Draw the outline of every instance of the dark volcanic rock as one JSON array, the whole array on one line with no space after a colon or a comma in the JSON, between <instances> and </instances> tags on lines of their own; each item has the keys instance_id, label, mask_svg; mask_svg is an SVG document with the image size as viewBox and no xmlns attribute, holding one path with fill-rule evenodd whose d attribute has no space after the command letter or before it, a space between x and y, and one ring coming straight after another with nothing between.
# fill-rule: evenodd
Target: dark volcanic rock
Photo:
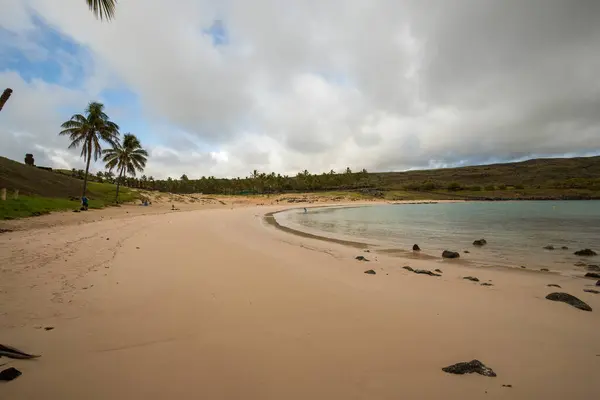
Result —
<instances>
[{"instance_id":1,"label":"dark volcanic rock","mask_svg":"<svg viewBox=\"0 0 600 400\"><path fill-rule=\"evenodd\" d=\"M600 272L600 266L596 265L588 265L587 268L588 271L591 271Z\"/></svg>"},{"instance_id":2,"label":"dark volcanic rock","mask_svg":"<svg viewBox=\"0 0 600 400\"><path fill-rule=\"evenodd\" d=\"M546 296L546 299L554 301L558 301L566 303L576 308L586 311L592 311L592 308L587 304L576 297L571 295L567 293L559 292L554 292Z\"/></svg>"},{"instance_id":3,"label":"dark volcanic rock","mask_svg":"<svg viewBox=\"0 0 600 400\"><path fill-rule=\"evenodd\" d=\"M477 373L489 377L497 377L496 373L490 368L486 366L478 360L473 360L469 362L461 362L441 369L445 372L453 374L458 374L460 375L470 373Z\"/></svg>"},{"instance_id":4,"label":"dark volcanic rock","mask_svg":"<svg viewBox=\"0 0 600 400\"><path fill-rule=\"evenodd\" d=\"M20 371L15 368L11 367L0 372L0 380L3 381L11 381L22 375Z\"/></svg>"},{"instance_id":5,"label":"dark volcanic rock","mask_svg":"<svg viewBox=\"0 0 600 400\"><path fill-rule=\"evenodd\" d=\"M549 250L554 250L554 246L552 245L548 245L544 247L544 249Z\"/></svg>"},{"instance_id":6,"label":"dark volcanic rock","mask_svg":"<svg viewBox=\"0 0 600 400\"><path fill-rule=\"evenodd\" d=\"M590 249L584 249L577 251L573 254L580 256L596 256L597 254L596 252Z\"/></svg>"},{"instance_id":7,"label":"dark volcanic rock","mask_svg":"<svg viewBox=\"0 0 600 400\"><path fill-rule=\"evenodd\" d=\"M428 270L417 269L413 271L413 272L417 274L423 274L431 276L442 276L439 274L437 274L433 272Z\"/></svg>"},{"instance_id":8,"label":"dark volcanic rock","mask_svg":"<svg viewBox=\"0 0 600 400\"><path fill-rule=\"evenodd\" d=\"M549 269L545 268L541 268L540 271L545 272L549 272Z\"/></svg>"},{"instance_id":9,"label":"dark volcanic rock","mask_svg":"<svg viewBox=\"0 0 600 400\"><path fill-rule=\"evenodd\" d=\"M359 261L369 261L368 259L363 256L356 256L355 259Z\"/></svg>"},{"instance_id":10,"label":"dark volcanic rock","mask_svg":"<svg viewBox=\"0 0 600 400\"><path fill-rule=\"evenodd\" d=\"M468 250L464 250L464 253L468 254L471 252Z\"/></svg>"},{"instance_id":11,"label":"dark volcanic rock","mask_svg":"<svg viewBox=\"0 0 600 400\"><path fill-rule=\"evenodd\" d=\"M600 278L600 273L591 272L587 272L584 277L588 278L592 278L596 279Z\"/></svg>"},{"instance_id":12,"label":"dark volcanic rock","mask_svg":"<svg viewBox=\"0 0 600 400\"><path fill-rule=\"evenodd\" d=\"M469 276L465 277L463 277L463 279L468 280L475 282L479 282L479 279L475 277Z\"/></svg>"},{"instance_id":13,"label":"dark volcanic rock","mask_svg":"<svg viewBox=\"0 0 600 400\"><path fill-rule=\"evenodd\" d=\"M444 250L441 257L450 259L459 258L460 256L461 255L457 252L446 250Z\"/></svg>"},{"instance_id":14,"label":"dark volcanic rock","mask_svg":"<svg viewBox=\"0 0 600 400\"><path fill-rule=\"evenodd\" d=\"M569 246L562 246L561 249L566 250L570 249L567 247Z\"/></svg>"},{"instance_id":15,"label":"dark volcanic rock","mask_svg":"<svg viewBox=\"0 0 600 400\"><path fill-rule=\"evenodd\" d=\"M414 272L414 269L409 266L404 266L403 269L405 269L411 272Z\"/></svg>"},{"instance_id":16,"label":"dark volcanic rock","mask_svg":"<svg viewBox=\"0 0 600 400\"><path fill-rule=\"evenodd\" d=\"M373 270L371 269L363 272L366 274L371 274L373 275L377 273Z\"/></svg>"},{"instance_id":17,"label":"dark volcanic rock","mask_svg":"<svg viewBox=\"0 0 600 400\"><path fill-rule=\"evenodd\" d=\"M521 266L522 269L526 269L526 266Z\"/></svg>"},{"instance_id":18,"label":"dark volcanic rock","mask_svg":"<svg viewBox=\"0 0 600 400\"><path fill-rule=\"evenodd\" d=\"M54 327L50 326L48 326L44 328L46 331L50 331L54 329Z\"/></svg>"},{"instance_id":19,"label":"dark volcanic rock","mask_svg":"<svg viewBox=\"0 0 600 400\"><path fill-rule=\"evenodd\" d=\"M483 246L487 244L487 242L486 240L482 238L483 239L475 240L473 243L474 246Z\"/></svg>"},{"instance_id":20,"label":"dark volcanic rock","mask_svg":"<svg viewBox=\"0 0 600 400\"><path fill-rule=\"evenodd\" d=\"M551 287L561 288L561 286L556 284L549 284L546 286Z\"/></svg>"},{"instance_id":21,"label":"dark volcanic rock","mask_svg":"<svg viewBox=\"0 0 600 400\"><path fill-rule=\"evenodd\" d=\"M485 282L480 284L482 286L493 286L493 284Z\"/></svg>"},{"instance_id":22,"label":"dark volcanic rock","mask_svg":"<svg viewBox=\"0 0 600 400\"><path fill-rule=\"evenodd\" d=\"M600 291L599 291L592 289L584 289L584 293L585 292L596 294L600 294Z\"/></svg>"},{"instance_id":23,"label":"dark volcanic rock","mask_svg":"<svg viewBox=\"0 0 600 400\"><path fill-rule=\"evenodd\" d=\"M419 244L414 244L412 249L414 250L412 251L419 251L421 250L419 246L417 245Z\"/></svg>"}]
</instances>

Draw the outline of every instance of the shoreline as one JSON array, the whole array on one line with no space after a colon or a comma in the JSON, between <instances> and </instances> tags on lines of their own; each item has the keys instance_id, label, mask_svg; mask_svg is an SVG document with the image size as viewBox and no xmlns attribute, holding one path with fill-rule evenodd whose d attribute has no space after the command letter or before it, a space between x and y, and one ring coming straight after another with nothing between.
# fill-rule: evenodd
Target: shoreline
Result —
<instances>
[{"instance_id":1,"label":"shoreline","mask_svg":"<svg viewBox=\"0 0 600 400\"><path fill-rule=\"evenodd\" d=\"M582 291L594 282L550 274L520 274L436 260L403 260L381 254L367 263L353 259L363 251L342 244L293 235L264 224L264 214L282 209L276 206L224 207L107 219L93 223L47 226L0 235L0 304L0 335L3 344L43 355L34 361L1 359L23 372L22 376L1 386L7 398L105 399L109 398L314 399L363 398L376 399L503 398L588 399L600 390L600 382L593 377L599 361L600 296ZM476 375L455 376L442 372L443 366L478 358L498 374L497 379ZM592 313L543 298L554 290L569 292L592 306ZM442 271L441 276L418 275L401 266ZM466 275L479 278L479 283L463 279ZM548 284L559 284L561 289L548 288ZM371 268L376 275L364 274Z\"/></svg>"},{"instance_id":2,"label":"shoreline","mask_svg":"<svg viewBox=\"0 0 600 400\"><path fill-rule=\"evenodd\" d=\"M446 260L440 255L436 255L422 250L417 251L407 248L390 247L383 243L375 243L377 238L370 242L354 240L343 237L328 236L329 232L321 231L316 228L308 231L302 230L302 227L288 226L277 221L275 215L296 210L301 210L303 206L295 206L264 214L263 219L266 224L286 233L306 238L345 245L354 248L381 255L386 255L406 260L435 260L439 261ZM455 250L462 255L458 258L450 261L454 263L488 269L493 268L515 271L557 274L562 276L581 277L585 271L573 267L573 264L584 261L591 261L591 264L597 264L596 259L580 258L576 260L563 260L547 261L554 264L542 263L540 269L533 269L522 265L530 264L524 260L516 260L517 262L512 262L505 260L501 262L495 261L495 255L491 254L474 259L467 259L462 257L472 256L473 251L481 250L477 248L469 251L461 249L464 245L450 246L445 250ZM315 206L309 207L317 211L331 209L342 209L384 205L431 204L437 204L437 202L427 202L417 202L346 204L322 206ZM440 203L467 203L460 201L443 201ZM547 270L552 267L559 268Z\"/></svg>"}]
</instances>

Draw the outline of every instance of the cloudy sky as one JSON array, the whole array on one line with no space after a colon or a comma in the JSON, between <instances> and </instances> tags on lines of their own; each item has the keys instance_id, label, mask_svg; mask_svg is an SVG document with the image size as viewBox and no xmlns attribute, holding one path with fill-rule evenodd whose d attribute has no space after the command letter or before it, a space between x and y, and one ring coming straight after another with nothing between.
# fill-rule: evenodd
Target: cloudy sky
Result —
<instances>
[{"instance_id":1,"label":"cloudy sky","mask_svg":"<svg viewBox=\"0 0 600 400\"><path fill-rule=\"evenodd\" d=\"M95 20L83 0L0 0L0 90L8 86L15 91L0 115L0 155L22 161L26 152L34 153L36 164L67 168L84 166L76 151L67 151L67 138L57 136L62 123L92 100L103 101L111 118L121 126L121 132L134 132L151 154L146 173L156 177L203 176L246 176L254 169L292 174L305 169L314 172L345 169L400 170L515 160L537 156L600 154L600 0L119 0L116 19L109 23Z\"/></svg>"}]
</instances>

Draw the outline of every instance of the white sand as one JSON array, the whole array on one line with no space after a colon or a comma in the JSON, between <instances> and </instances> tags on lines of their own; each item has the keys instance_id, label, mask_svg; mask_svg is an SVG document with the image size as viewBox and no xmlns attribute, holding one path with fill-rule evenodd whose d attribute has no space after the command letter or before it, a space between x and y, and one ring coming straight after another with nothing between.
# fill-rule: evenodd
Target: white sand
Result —
<instances>
[{"instance_id":1,"label":"white sand","mask_svg":"<svg viewBox=\"0 0 600 400\"><path fill-rule=\"evenodd\" d=\"M403 260L287 234L264 224L261 215L278 207L217 208L199 211L144 215L125 207L99 221L77 225L71 220L82 217L63 215L72 224L60 224L60 213L53 224L0 235L0 342L42 355L41 359L25 361L0 359L24 372L22 377L0 385L1 399L529 399L594 399L600 395L600 296L583 292L593 281L532 272L476 269L450 262ZM474 374L457 377L440 371L443 366L479 358L499 375L494 379ZM549 283L561 284L563 290L587 302L595 310L588 313L543 297L556 289L545 287ZM444 271L442 278L417 275L400 268L404 265ZM483 281L491 280L495 286L484 287L460 278L469 274ZM375 261L363 263L353 259L362 253ZM372 267L378 275L362 273Z\"/></svg>"}]
</instances>

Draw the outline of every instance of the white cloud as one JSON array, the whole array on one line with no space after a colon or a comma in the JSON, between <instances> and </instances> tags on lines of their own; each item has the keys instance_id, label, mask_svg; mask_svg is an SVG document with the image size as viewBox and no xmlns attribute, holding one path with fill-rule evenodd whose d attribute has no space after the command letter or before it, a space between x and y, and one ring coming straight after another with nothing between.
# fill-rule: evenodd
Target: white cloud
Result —
<instances>
[{"instance_id":1,"label":"white cloud","mask_svg":"<svg viewBox=\"0 0 600 400\"><path fill-rule=\"evenodd\" d=\"M247 175L253 168L291 174L306 168L314 172L336 169L402 169L546 154L583 153L600 149L600 53L595 50L600 40L600 1L533 0L529 1L355 0L306 1L244 0L177 0L124 0L119 2L116 21L109 23L94 21L83 0L64 0L58 8L55 0L0 0L3 11L0 26L21 35L32 28L31 9L48 23L89 50L91 60L85 60L86 78L80 90L21 80L13 71L0 73L0 85L20 87L0 118L3 146L1 154L20 159L27 144L15 132L32 134L35 142L56 150L61 148L55 137L57 124L66 117L59 111L79 101L80 109L103 89L121 83L138 95L150 132L138 132L153 137L147 173L156 176L224 176ZM203 31L221 19L229 37L227 46L213 46L212 38ZM51 149L45 159L56 164L72 161ZM68 73L74 61L61 56Z\"/></svg>"}]
</instances>

